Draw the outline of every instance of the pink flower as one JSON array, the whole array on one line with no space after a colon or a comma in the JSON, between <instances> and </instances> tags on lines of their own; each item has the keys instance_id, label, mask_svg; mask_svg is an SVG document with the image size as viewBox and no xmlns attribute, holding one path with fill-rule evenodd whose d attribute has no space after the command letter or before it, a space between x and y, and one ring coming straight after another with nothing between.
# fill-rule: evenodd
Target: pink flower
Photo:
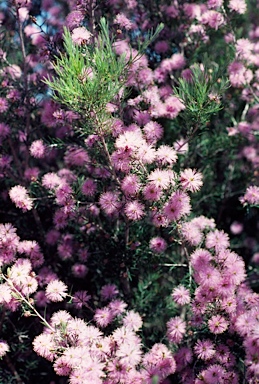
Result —
<instances>
[{"instance_id":1,"label":"pink flower","mask_svg":"<svg viewBox=\"0 0 259 384\"><path fill-rule=\"evenodd\" d=\"M179 317L175 317L168 321L167 323L167 336L170 342L175 343L180 343L182 340L186 332L186 323Z\"/></svg>"},{"instance_id":2,"label":"pink flower","mask_svg":"<svg viewBox=\"0 0 259 384\"><path fill-rule=\"evenodd\" d=\"M230 0L228 6L231 10L237 12L239 14L244 14L246 12L247 6L245 0Z\"/></svg>"},{"instance_id":3,"label":"pink flower","mask_svg":"<svg viewBox=\"0 0 259 384\"><path fill-rule=\"evenodd\" d=\"M62 281L58 280L53 280L47 285L46 290L46 297L51 301L56 302L63 301L63 300L67 295L66 290L67 292L67 287Z\"/></svg>"},{"instance_id":4,"label":"pink flower","mask_svg":"<svg viewBox=\"0 0 259 384\"><path fill-rule=\"evenodd\" d=\"M77 264L74 264L72 268L72 272L73 276L78 277L76 278L81 278L81 279L85 277L88 272L88 268L83 264L75 263Z\"/></svg>"},{"instance_id":5,"label":"pink flower","mask_svg":"<svg viewBox=\"0 0 259 384\"><path fill-rule=\"evenodd\" d=\"M180 305L184 305L190 303L191 297L190 299L190 294L189 290L184 287L185 286L180 285L179 286L173 289L172 295L171 295L173 299L176 303Z\"/></svg>"},{"instance_id":6,"label":"pink flower","mask_svg":"<svg viewBox=\"0 0 259 384\"><path fill-rule=\"evenodd\" d=\"M149 244L149 248L153 251L157 253L161 253L164 252L167 247L167 243L166 242L163 238L159 237L155 237L151 239Z\"/></svg>"},{"instance_id":7,"label":"pink flower","mask_svg":"<svg viewBox=\"0 0 259 384\"><path fill-rule=\"evenodd\" d=\"M112 311L109 307L102 307L104 308L97 309L95 312L94 319L98 326L103 328L110 324L114 317L114 313Z\"/></svg>"},{"instance_id":8,"label":"pink flower","mask_svg":"<svg viewBox=\"0 0 259 384\"><path fill-rule=\"evenodd\" d=\"M8 103L6 99L1 97L0 98L0 113L3 113L7 111L8 109Z\"/></svg>"},{"instance_id":9,"label":"pink flower","mask_svg":"<svg viewBox=\"0 0 259 384\"><path fill-rule=\"evenodd\" d=\"M84 27L80 27L73 29L71 37L73 42L78 45L81 45L89 42L91 38L92 34Z\"/></svg>"},{"instance_id":10,"label":"pink flower","mask_svg":"<svg viewBox=\"0 0 259 384\"><path fill-rule=\"evenodd\" d=\"M225 24L225 22L224 18L222 14L213 10L210 10L202 14L201 18L201 22L204 24L207 24L212 28L216 30L218 30L219 27Z\"/></svg>"},{"instance_id":11,"label":"pink flower","mask_svg":"<svg viewBox=\"0 0 259 384\"><path fill-rule=\"evenodd\" d=\"M247 203L252 204L259 204L259 187L257 186L249 186L246 191L244 196L240 199L243 204L247 202Z\"/></svg>"},{"instance_id":12,"label":"pink flower","mask_svg":"<svg viewBox=\"0 0 259 384\"><path fill-rule=\"evenodd\" d=\"M105 192L100 196L99 203L101 207L105 212L105 213L109 215L113 214L119 210L121 205L118 199L119 197L118 193L114 192Z\"/></svg>"},{"instance_id":13,"label":"pink flower","mask_svg":"<svg viewBox=\"0 0 259 384\"><path fill-rule=\"evenodd\" d=\"M33 348L36 353L40 356L45 358L50 361L54 361L55 351L57 347L54 341L53 340L52 335L47 333L42 333L34 339L33 344Z\"/></svg>"},{"instance_id":14,"label":"pink flower","mask_svg":"<svg viewBox=\"0 0 259 384\"><path fill-rule=\"evenodd\" d=\"M123 324L125 327L130 329L136 332L142 327L143 322L141 316L136 312L132 311L127 312L125 317L123 319Z\"/></svg>"},{"instance_id":15,"label":"pink flower","mask_svg":"<svg viewBox=\"0 0 259 384\"><path fill-rule=\"evenodd\" d=\"M206 239L206 247L209 248L215 248L215 251L218 252L221 250L226 249L230 245L229 241L229 237L224 231L216 230L208 233Z\"/></svg>"},{"instance_id":16,"label":"pink flower","mask_svg":"<svg viewBox=\"0 0 259 384\"><path fill-rule=\"evenodd\" d=\"M180 177L180 182L184 190L195 192L199 190L203 184L202 179L202 174L196 171L189 168L181 172Z\"/></svg>"},{"instance_id":17,"label":"pink flower","mask_svg":"<svg viewBox=\"0 0 259 384\"><path fill-rule=\"evenodd\" d=\"M146 139L149 143L154 143L158 140L162 138L163 134L163 129L161 125L156 122L152 121L151 121L145 125L143 129Z\"/></svg>"},{"instance_id":18,"label":"pink flower","mask_svg":"<svg viewBox=\"0 0 259 384\"><path fill-rule=\"evenodd\" d=\"M214 315L216 316L212 316L210 320L208 321L208 325L211 332L215 334L220 334L222 333L228 328L229 324L229 323L223 316L219 315Z\"/></svg>"},{"instance_id":19,"label":"pink flower","mask_svg":"<svg viewBox=\"0 0 259 384\"><path fill-rule=\"evenodd\" d=\"M140 187L140 181L137 175L128 175L122 180L121 187L122 191L126 194L124 195L134 195L139 191Z\"/></svg>"},{"instance_id":20,"label":"pink flower","mask_svg":"<svg viewBox=\"0 0 259 384\"><path fill-rule=\"evenodd\" d=\"M95 181L91 179L87 179L82 185L81 189L83 194L86 196L94 196L95 193L97 188L96 185Z\"/></svg>"},{"instance_id":21,"label":"pink flower","mask_svg":"<svg viewBox=\"0 0 259 384\"><path fill-rule=\"evenodd\" d=\"M205 360L209 360L214 356L216 352L214 344L209 340L198 340L194 347L194 351L196 355L199 359Z\"/></svg>"},{"instance_id":22,"label":"pink flower","mask_svg":"<svg viewBox=\"0 0 259 384\"><path fill-rule=\"evenodd\" d=\"M156 154L156 159L160 164L165 165L171 165L175 163L177 159L177 154L175 150L171 147L167 145L162 145L157 149Z\"/></svg>"},{"instance_id":23,"label":"pink flower","mask_svg":"<svg viewBox=\"0 0 259 384\"><path fill-rule=\"evenodd\" d=\"M171 184L172 180L171 174L166 170L154 169L156 170L152 171L148 177L148 180L154 185L158 188L165 189L169 188L170 184Z\"/></svg>"},{"instance_id":24,"label":"pink flower","mask_svg":"<svg viewBox=\"0 0 259 384\"><path fill-rule=\"evenodd\" d=\"M25 212L32 209L33 207L33 201L29 196L27 191L26 188L20 185L18 185L13 187L12 187L9 192L10 200L11 198L12 202L16 205L16 207L20 208Z\"/></svg>"},{"instance_id":25,"label":"pink flower","mask_svg":"<svg viewBox=\"0 0 259 384\"><path fill-rule=\"evenodd\" d=\"M142 219L142 218L145 214L144 209L145 209L144 205L135 200L134 201L128 202L125 206L124 211L127 217L131 220L137 221L138 220Z\"/></svg>"},{"instance_id":26,"label":"pink flower","mask_svg":"<svg viewBox=\"0 0 259 384\"><path fill-rule=\"evenodd\" d=\"M46 147L42 140L40 139L41 140L37 140L33 141L31 145L29 150L30 150L31 155L35 158L43 158L45 156L46 148Z\"/></svg>"},{"instance_id":27,"label":"pink flower","mask_svg":"<svg viewBox=\"0 0 259 384\"><path fill-rule=\"evenodd\" d=\"M120 13L118 14L117 14L114 20L114 23L118 24L120 27L121 28L125 28L126 30L130 30L134 28L134 24L127 18L125 14L121 13Z\"/></svg>"},{"instance_id":28,"label":"pink flower","mask_svg":"<svg viewBox=\"0 0 259 384\"><path fill-rule=\"evenodd\" d=\"M8 344L4 340L0 340L0 358L2 358L10 349Z\"/></svg>"},{"instance_id":29,"label":"pink flower","mask_svg":"<svg viewBox=\"0 0 259 384\"><path fill-rule=\"evenodd\" d=\"M108 285L103 286L101 290L101 295L102 299L107 300L112 299L117 296L119 292L117 288L114 284L106 284Z\"/></svg>"},{"instance_id":30,"label":"pink flower","mask_svg":"<svg viewBox=\"0 0 259 384\"><path fill-rule=\"evenodd\" d=\"M85 304L86 306L89 300L90 300L91 296L87 294L87 291L76 291L73 297L73 302L74 306L78 309L81 309Z\"/></svg>"},{"instance_id":31,"label":"pink flower","mask_svg":"<svg viewBox=\"0 0 259 384\"><path fill-rule=\"evenodd\" d=\"M178 190L172 195L171 196L169 200L165 205L163 210L164 214L170 221L174 221L178 220L184 215L189 214L191 209L190 202L190 197L185 193Z\"/></svg>"}]
</instances>

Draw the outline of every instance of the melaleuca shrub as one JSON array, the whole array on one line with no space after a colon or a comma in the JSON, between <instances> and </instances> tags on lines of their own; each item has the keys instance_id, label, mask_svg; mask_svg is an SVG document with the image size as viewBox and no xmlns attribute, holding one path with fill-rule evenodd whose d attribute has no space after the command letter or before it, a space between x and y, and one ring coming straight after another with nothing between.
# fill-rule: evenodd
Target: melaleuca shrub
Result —
<instances>
[{"instance_id":1,"label":"melaleuca shrub","mask_svg":"<svg viewBox=\"0 0 259 384\"><path fill-rule=\"evenodd\" d=\"M248 286L255 280L255 269L249 269L246 277L244 261L230 249L229 236L221 230L231 230L233 245L243 252L246 261L259 249L248 229L250 221L238 203L238 197L243 194L243 202L256 204L258 69L256 24L248 5L242 0L226 2L183 3L119 1L95 2L44 2L14 1L1 7L1 64L0 131L1 213L3 217L0 232L2 331L0 353L4 358L4 380L9 381L12 374L19 382L63 375L71 382L143 382L158 383L170 376L172 382L256 382L258 375L257 353L258 297ZM32 343L36 353L52 363L54 370L32 354ZM26 347L19 349L22 338L27 339ZM256 228L257 216L253 207L252 216ZM22 365L30 355L34 363ZM40 321L46 326L40 336ZM143 331L137 336L143 317Z\"/></svg>"}]
</instances>

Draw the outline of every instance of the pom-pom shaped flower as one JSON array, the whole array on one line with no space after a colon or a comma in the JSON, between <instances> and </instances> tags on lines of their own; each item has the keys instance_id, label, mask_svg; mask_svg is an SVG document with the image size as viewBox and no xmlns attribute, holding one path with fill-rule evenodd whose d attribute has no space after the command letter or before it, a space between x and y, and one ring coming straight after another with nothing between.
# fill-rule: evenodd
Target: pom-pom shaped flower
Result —
<instances>
[{"instance_id":1,"label":"pom-pom shaped flower","mask_svg":"<svg viewBox=\"0 0 259 384\"><path fill-rule=\"evenodd\" d=\"M181 285L173 289L172 296L173 300L178 304L180 305L184 305L190 303L191 297L190 299L190 294L189 290L184 287L184 286Z\"/></svg>"},{"instance_id":2,"label":"pom-pom shaped flower","mask_svg":"<svg viewBox=\"0 0 259 384\"><path fill-rule=\"evenodd\" d=\"M37 140L33 141L30 147L30 154L35 158L43 158L45 154L46 150L46 147L42 140L40 139L41 140Z\"/></svg>"},{"instance_id":3,"label":"pom-pom shaped flower","mask_svg":"<svg viewBox=\"0 0 259 384\"><path fill-rule=\"evenodd\" d=\"M170 342L175 343L180 343L182 340L186 331L186 323L178 316L173 318L167 322L167 336Z\"/></svg>"},{"instance_id":4,"label":"pom-pom shaped flower","mask_svg":"<svg viewBox=\"0 0 259 384\"><path fill-rule=\"evenodd\" d=\"M92 34L84 27L80 27L73 29L71 37L73 42L78 45L81 45L89 42L91 38Z\"/></svg>"},{"instance_id":5,"label":"pom-pom shaped flower","mask_svg":"<svg viewBox=\"0 0 259 384\"><path fill-rule=\"evenodd\" d=\"M12 202L16 205L16 207L20 208L25 212L32 209L33 207L33 202L31 198L30 198L26 189L26 188L20 185L19 185L12 187L9 192L10 200L11 198Z\"/></svg>"},{"instance_id":6,"label":"pom-pom shaped flower","mask_svg":"<svg viewBox=\"0 0 259 384\"><path fill-rule=\"evenodd\" d=\"M203 184L202 179L202 174L194 170L188 168L181 172L180 177L180 182L182 186L183 189L191 192L195 192L199 190Z\"/></svg>"},{"instance_id":7,"label":"pom-pom shaped flower","mask_svg":"<svg viewBox=\"0 0 259 384\"><path fill-rule=\"evenodd\" d=\"M48 284L46 288L46 296L50 301L57 302L63 301L63 300L67 295L66 290L67 292L67 287L62 281L55 279Z\"/></svg>"},{"instance_id":8,"label":"pom-pom shaped flower","mask_svg":"<svg viewBox=\"0 0 259 384\"><path fill-rule=\"evenodd\" d=\"M205 360L209 360L214 356L216 352L214 344L208 339L204 340L198 340L194 347L194 351L196 355L199 359Z\"/></svg>"},{"instance_id":9,"label":"pom-pom shaped flower","mask_svg":"<svg viewBox=\"0 0 259 384\"><path fill-rule=\"evenodd\" d=\"M224 332L228 327L229 323L228 322L223 316L219 315L214 315L216 316L212 316L210 320L208 321L208 325L211 332L215 334L220 334Z\"/></svg>"},{"instance_id":10,"label":"pom-pom shaped flower","mask_svg":"<svg viewBox=\"0 0 259 384\"><path fill-rule=\"evenodd\" d=\"M142 219L142 218L145 214L144 209L145 208L144 205L135 200L135 201L128 202L125 206L125 208L124 210L127 217L131 220L136 221Z\"/></svg>"},{"instance_id":11,"label":"pom-pom shaped flower","mask_svg":"<svg viewBox=\"0 0 259 384\"><path fill-rule=\"evenodd\" d=\"M166 242L163 238L159 237L155 237L150 240L149 246L151 250L157 253L161 253L165 251L167 247L167 243Z\"/></svg>"}]
</instances>

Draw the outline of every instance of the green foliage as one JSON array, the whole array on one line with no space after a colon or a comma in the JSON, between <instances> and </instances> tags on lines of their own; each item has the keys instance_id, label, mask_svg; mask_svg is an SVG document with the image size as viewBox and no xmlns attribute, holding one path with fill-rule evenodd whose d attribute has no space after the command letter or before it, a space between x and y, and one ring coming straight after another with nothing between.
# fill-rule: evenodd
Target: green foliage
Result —
<instances>
[{"instance_id":1,"label":"green foliage","mask_svg":"<svg viewBox=\"0 0 259 384\"><path fill-rule=\"evenodd\" d=\"M194 127L199 126L199 128L203 128L210 119L211 115L216 114L222 107L220 99L228 87L228 81L221 77L221 73L217 64L213 62L208 67L206 64L203 66L196 64L192 66L192 77L191 81L181 78L178 79L179 84L177 88L174 88L174 93L184 102L185 108L182 114L182 118L189 127Z\"/></svg>"}]
</instances>

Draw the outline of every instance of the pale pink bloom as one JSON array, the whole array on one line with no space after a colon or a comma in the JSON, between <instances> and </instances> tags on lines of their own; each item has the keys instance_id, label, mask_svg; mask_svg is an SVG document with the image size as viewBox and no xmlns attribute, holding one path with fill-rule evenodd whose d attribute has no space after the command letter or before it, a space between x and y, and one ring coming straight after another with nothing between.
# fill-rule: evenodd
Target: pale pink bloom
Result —
<instances>
[{"instance_id":1,"label":"pale pink bloom","mask_svg":"<svg viewBox=\"0 0 259 384\"><path fill-rule=\"evenodd\" d=\"M136 200L126 203L124 210L125 213L128 218L135 221L142 219L145 214L145 210L144 212L145 207L144 205L140 203Z\"/></svg>"},{"instance_id":2,"label":"pale pink bloom","mask_svg":"<svg viewBox=\"0 0 259 384\"><path fill-rule=\"evenodd\" d=\"M159 237L155 237L151 239L149 244L149 248L153 251L157 253L161 253L165 251L167 247L167 243L166 242L163 238Z\"/></svg>"},{"instance_id":3,"label":"pale pink bloom","mask_svg":"<svg viewBox=\"0 0 259 384\"><path fill-rule=\"evenodd\" d=\"M229 324L229 323L223 316L219 315L214 315L216 316L212 316L210 320L208 321L208 325L211 332L215 334L220 334L224 332L228 328Z\"/></svg>"},{"instance_id":4,"label":"pale pink bloom","mask_svg":"<svg viewBox=\"0 0 259 384\"><path fill-rule=\"evenodd\" d=\"M22 288L20 288L23 295L28 296L36 291L38 287L38 283L36 279L34 277L30 276L26 276L23 280L21 287Z\"/></svg>"},{"instance_id":5,"label":"pale pink bloom","mask_svg":"<svg viewBox=\"0 0 259 384\"><path fill-rule=\"evenodd\" d=\"M253 77L253 74L251 70L246 68L241 62L235 61L228 66L228 68L229 78L232 86L235 87L240 87L250 83Z\"/></svg>"},{"instance_id":6,"label":"pale pink bloom","mask_svg":"<svg viewBox=\"0 0 259 384\"><path fill-rule=\"evenodd\" d=\"M171 147L167 145L162 145L157 149L156 154L156 160L163 165L171 165L177 161L177 154L175 150Z\"/></svg>"},{"instance_id":7,"label":"pale pink bloom","mask_svg":"<svg viewBox=\"0 0 259 384\"><path fill-rule=\"evenodd\" d=\"M57 346L53 340L53 336L50 334L46 333L42 333L34 339L33 344L33 348L36 353L40 356L50 361L53 361L55 356L55 352L57 348Z\"/></svg>"},{"instance_id":8,"label":"pale pink bloom","mask_svg":"<svg viewBox=\"0 0 259 384\"><path fill-rule=\"evenodd\" d=\"M186 332L186 323L179 317L175 317L173 318L167 322L167 336L170 342L175 343L180 343L182 340Z\"/></svg>"},{"instance_id":9,"label":"pale pink bloom","mask_svg":"<svg viewBox=\"0 0 259 384\"><path fill-rule=\"evenodd\" d=\"M63 300L67 295L66 291L67 291L68 288L67 287L62 281L58 280L53 280L47 285L46 290L46 297L51 301L56 302L63 301Z\"/></svg>"},{"instance_id":10,"label":"pale pink bloom","mask_svg":"<svg viewBox=\"0 0 259 384\"><path fill-rule=\"evenodd\" d=\"M182 224L181 231L184 238L187 242L194 246L196 246L200 244L203 239L203 234L197 224L190 222L186 222Z\"/></svg>"},{"instance_id":11,"label":"pale pink bloom","mask_svg":"<svg viewBox=\"0 0 259 384\"><path fill-rule=\"evenodd\" d=\"M165 117L169 118L170 119L174 119L181 111L185 109L185 106L181 100L174 96L169 96L165 101L165 114L164 112Z\"/></svg>"},{"instance_id":12,"label":"pale pink bloom","mask_svg":"<svg viewBox=\"0 0 259 384\"><path fill-rule=\"evenodd\" d=\"M42 140L40 139L38 140L33 141L29 149L30 151L31 156L33 156L35 158L39 158L39 159L44 157L46 152L46 147Z\"/></svg>"},{"instance_id":13,"label":"pale pink bloom","mask_svg":"<svg viewBox=\"0 0 259 384\"><path fill-rule=\"evenodd\" d=\"M136 312L132 310L128 312L127 312L125 317L123 319L123 325L126 327L131 329L136 332L142 327L143 322L141 316Z\"/></svg>"},{"instance_id":14,"label":"pale pink bloom","mask_svg":"<svg viewBox=\"0 0 259 384\"><path fill-rule=\"evenodd\" d=\"M178 287L174 288L171 296L176 303L180 305L184 305L190 303L191 299L189 289L186 289L184 286L180 285Z\"/></svg>"},{"instance_id":15,"label":"pale pink bloom","mask_svg":"<svg viewBox=\"0 0 259 384\"><path fill-rule=\"evenodd\" d=\"M194 351L196 355L199 359L206 360L210 360L215 354L216 353L215 346L209 339L204 339L206 340L198 340L194 347Z\"/></svg>"},{"instance_id":16,"label":"pale pink bloom","mask_svg":"<svg viewBox=\"0 0 259 384\"><path fill-rule=\"evenodd\" d=\"M148 177L148 180L154 185L158 188L165 189L169 188L170 185L172 180L170 175L167 170L155 169L156 170L152 171Z\"/></svg>"},{"instance_id":17,"label":"pale pink bloom","mask_svg":"<svg viewBox=\"0 0 259 384\"><path fill-rule=\"evenodd\" d=\"M156 154L156 150L150 145L145 142L142 143L142 144L137 150L134 155L134 157L142 163L145 164L150 164L155 160Z\"/></svg>"},{"instance_id":18,"label":"pale pink bloom","mask_svg":"<svg viewBox=\"0 0 259 384\"><path fill-rule=\"evenodd\" d=\"M119 136L116 140L115 145L117 149L128 149L135 150L139 148L145 141L143 138L142 133L140 129L136 129L138 130L131 131L127 131Z\"/></svg>"},{"instance_id":19,"label":"pale pink bloom","mask_svg":"<svg viewBox=\"0 0 259 384\"><path fill-rule=\"evenodd\" d=\"M218 30L219 27L225 24L225 22L224 18L222 14L214 10L209 10L202 14L201 19L201 23L209 25L210 27L216 30Z\"/></svg>"},{"instance_id":20,"label":"pale pink bloom","mask_svg":"<svg viewBox=\"0 0 259 384\"><path fill-rule=\"evenodd\" d=\"M28 192L25 187L21 186L22 185L18 185L13 187L9 190L9 194L10 198L17 208L20 208L25 212L32 209L33 207L33 200L29 197Z\"/></svg>"},{"instance_id":21,"label":"pale pink bloom","mask_svg":"<svg viewBox=\"0 0 259 384\"><path fill-rule=\"evenodd\" d=\"M110 324L114 317L114 313L112 311L109 307L102 307L104 308L97 309L95 312L94 319L98 326L102 328L105 327Z\"/></svg>"},{"instance_id":22,"label":"pale pink bloom","mask_svg":"<svg viewBox=\"0 0 259 384\"><path fill-rule=\"evenodd\" d=\"M239 235L241 232L242 234L242 232L244 228L243 224L237 221L235 221L231 224L230 229L231 233L235 235Z\"/></svg>"},{"instance_id":23,"label":"pale pink bloom","mask_svg":"<svg viewBox=\"0 0 259 384\"><path fill-rule=\"evenodd\" d=\"M51 172L46 174L42 177L42 184L45 188L52 189L53 189L61 185L62 183L62 178L61 178L55 173Z\"/></svg>"},{"instance_id":24,"label":"pale pink bloom","mask_svg":"<svg viewBox=\"0 0 259 384\"><path fill-rule=\"evenodd\" d=\"M244 196L240 199L241 203L246 203L246 202L250 204L259 204L259 187L257 186L249 186L246 191Z\"/></svg>"},{"instance_id":25,"label":"pale pink bloom","mask_svg":"<svg viewBox=\"0 0 259 384\"><path fill-rule=\"evenodd\" d=\"M0 305L9 303L12 299L12 292L10 286L9 287L8 283L2 283L4 284L0 284Z\"/></svg>"},{"instance_id":26,"label":"pale pink bloom","mask_svg":"<svg viewBox=\"0 0 259 384\"><path fill-rule=\"evenodd\" d=\"M4 340L0 340L0 358L1 358L8 352L9 352L10 349L8 344Z\"/></svg>"},{"instance_id":27,"label":"pale pink bloom","mask_svg":"<svg viewBox=\"0 0 259 384\"><path fill-rule=\"evenodd\" d=\"M184 170L183 170L180 175L180 182L182 186L183 189L191 192L195 192L199 190L203 184L202 179L202 174L196 171L189 168Z\"/></svg>"},{"instance_id":28,"label":"pale pink bloom","mask_svg":"<svg viewBox=\"0 0 259 384\"><path fill-rule=\"evenodd\" d=\"M92 34L84 27L80 27L73 29L71 37L73 42L76 44L81 45L89 42L92 36Z\"/></svg>"},{"instance_id":29,"label":"pale pink bloom","mask_svg":"<svg viewBox=\"0 0 259 384\"><path fill-rule=\"evenodd\" d=\"M228 6L231 10L237 12L239 14L244 14L246 12L247 6L245 0L230 0Z\"/></svg>"},{"instance_id":30,"label":"pale pink bloom","mask_svg":"<svg viewBox=\"0 0 259 384\"><path fill-rule=\"evenodd\" d=\"M249 60L251 57L254 46L254 44L249 40L245 38L241 38L243 39L238 39L236 42L235 49L236 47L236 56L242 59Z\"/></svg>"},{"instance_id":31,"label":"pale pink bloom","mask_svg":"<svg viewBox=\"0 0 259 384\"><path fill-rule=\"evenodd\" d=\"M120 27L121 28L125 28L126 30L130 30L134 28L134 24L127 18L125 14L121 13L120 13L118 14L117 14L114 20L114 23L118 24Z\"/></svg>"},{"instance_id":32,"label":"pale pink bloom","mask_svg":"<svg viewBox=\"0 0 259 384\"><path fill-rule=\"evenodd\" d=\"M71 12L67 15L65 22L66 25L70 30L75 28L79 26L84 19L84 15L81 11L75 10Z\"/></svg>"}]
</instances>

